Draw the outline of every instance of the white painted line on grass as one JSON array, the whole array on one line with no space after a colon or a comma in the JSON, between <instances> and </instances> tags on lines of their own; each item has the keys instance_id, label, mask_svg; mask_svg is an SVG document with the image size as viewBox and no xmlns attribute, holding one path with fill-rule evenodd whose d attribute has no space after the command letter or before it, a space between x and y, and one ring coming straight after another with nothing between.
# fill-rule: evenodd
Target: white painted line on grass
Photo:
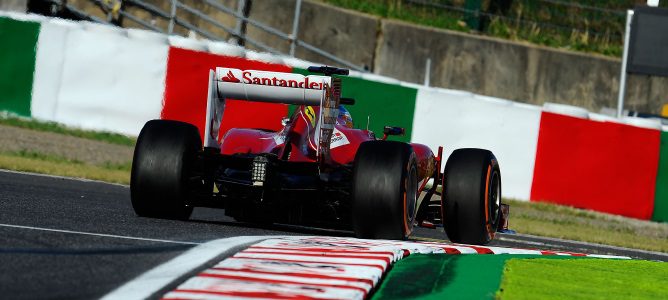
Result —
<instances>
[{"instance_id":1,"label":"white painted line on grass","mask_svg":"<svg viewBox=\"0 0 668 300\"><path fill-rule=\"evenodd\" d=\"M127 300L148 298L167 286L174 281L224 253L238 247L270 238L279 238L282 236L242 236L215 240L199 245L191 249L167 262L156 267L146 272L116 289L100 299L107 300L118 299Z\"/></svg>"},{"instance_id":2,"label":"white painted line on grass","mask_svg":"<svg viewBox=\"0 0 668 300\"><path fill-rule=\"evenodd\" d=\"M157 239L137 237L118 235L109 234L105 234L86 232L66 230L37 227L7 224L0 224L0 227L16 228L23 229L44 231L53 232L73 234L86 235L92 236L114 238L134 240L147 241L167 243L183 244L192 245L198 245L203 244L198 242L191 242L171 240Z\"/></svg>"}]
</instances>

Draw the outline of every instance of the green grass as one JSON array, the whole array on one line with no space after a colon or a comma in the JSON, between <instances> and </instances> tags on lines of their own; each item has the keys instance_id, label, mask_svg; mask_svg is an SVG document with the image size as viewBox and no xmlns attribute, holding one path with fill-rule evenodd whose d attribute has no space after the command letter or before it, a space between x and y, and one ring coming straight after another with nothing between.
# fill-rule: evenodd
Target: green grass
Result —
<instances>
[{"instance_id":1,"label":"green grass","mask_svg":"<svg viewBox=\"0 0 668 300\"><path fill-rule=\"evenodd\" d=\"M469 30L465 23L461 21L457 14L437 9L430 9L419 6L404 4L401 1L393 0L371 1L357 0L321 0L324 2L340 7L378 16L385 18L396 19L422 25L461 31L467 31Z\"/></svg>"},{"instance_id":2,"label":"green grass","mask_svg":"<svg viewBox=\"0 0 668 300\"><path fill-rule=\"evenodd\" d=\"M625 16L613 13L603 13L591 10L528 0L515 0L509 12L503 17L486 17L482 22L486 24L481 33L466 26L467 15L458 11L410 3L403 0L381 0L375 1L353 0L320 0L329 4L386 18L400 20L416 24L445 29L482 34L495 37L584 52L590 52L619 57L622 53ZM636 4L630 0L617 0L604 2L569 1L575 3L624 12ZM461 9L466 8L466 0L454 0L452 1L432 1ZM587 30L594 31L598 34L590 34ZM557 26L538 25L548 23ZM578 28L579 30L565 29L563 28Z\"/></svg>"},{"instance_id":3,"label":"green grass","mask_svg":"<svg viewBox=\"0 0 668 300\"><path fill-rule=\"evenodd\" d=\"M28 159L44 161L56 163L63 163L76 165L80 165L84 164L82 161L69 159L58 155L46 154L39 152L27 150L22 150L18 151L1 153L7 156L12 156L24 158Z\"/></svg>"},{"instance_id":4,"label":"green grass","mask_svg":"<svg viewBox=\"0 0 668 300\"><path fill-rule=\"evenodd\" d=\"M627 299L668 299L668 263L634 260L586 259L564 260L540 259L512 259L506 262L500 290L496 295L497 299Z\"/></svg>"},{"instance_id":5,"label":"green grass","mask_svg":"<svg viewBox=\"0 0 668 300\"><path fill-rule=\"evenodd\" d=\"M668 224L644 221L552 204L515 201L503 201L511 205L509 224L510 228L520 233L590 242L654 251L668 252Z\"/></svg>"},{"instance_id":6,"label":"green grass","mask_svg":"<svg viewBox=\"0 0 668 300\"><path fill-rule=\"evenodd\" d=\"M53 122L46 122L29 119L6 116L0 116L0 125L5 125L28 129L40 131L56 133L70 136L83 138L121 145L134 146L136 142L136 138L126 136L121 134L99 131L93 131L67 127L63 125Z\"/></svg>"},{"instance_id":7,"label":"green grass","mask_svg":"<svg viewBox=\"0 0 668 300\"><path fill-rule=\"evenodd\" d=\"M0 169L4 169L70 177L83 178L123 184L129 184L130 178L130 174L131 162L120 164L106 163L102 166L98 166L84 163L83 162L53 155L48 155L37 152L27 151L0 153Z\"/></svg>"},{"instance_id":8,"label":"green grass","mask_svg":"<svg viewBox=\"0 0 668 300\"><path fill-rule=\"evenodd\" d=\"M115 171L124 171L129 172L131 171L132 163L130 160L129 162L121 163L116 163L106 162L101 166L105 169Z\"/></svg>"}]
</instances>

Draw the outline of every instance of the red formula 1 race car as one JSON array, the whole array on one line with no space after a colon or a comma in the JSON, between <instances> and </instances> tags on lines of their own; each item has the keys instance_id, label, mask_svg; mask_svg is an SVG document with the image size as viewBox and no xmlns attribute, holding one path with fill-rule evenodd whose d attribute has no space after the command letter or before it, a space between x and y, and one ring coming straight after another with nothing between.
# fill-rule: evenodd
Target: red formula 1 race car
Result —
<instances>
[{"instance_id":1,"label":"red formula 1 race car","mask_svg":"<svg viewBox=\"0 0 668 300\"><path fill-rule=\"evenodd\" d=\"M146 123L139 136L134 154L131 179L131 201L138 216L174 219L188 219L194 207L224 208L227 215L244 222L283 223L353 230L356 236L362 238L406 239L416 226L435 228L442 223L450 240L458 243L487 244L506 223L507 207L501 204L501 177L498 163L491 151L480 149L457 149L449 158L442 173L442 146L436 156L426 145L385 140L388 136L404 134L402 128L386 126L381 139L377 139L372 131L352 128L352 118L342 105L354 105L355 99L340 98L342 88L340 76L347 75L347 70L328 67L310 67L310 72L324 75L309 75L223 68L210 71L205 134L203 141L196 127L187 123L165 120L153 120ZM276 132L261 129L233 128L220 138L219 131L226 99L294 104L299 106L290 117L283 120L283 128Z\"/></svg>"}]
</instances>

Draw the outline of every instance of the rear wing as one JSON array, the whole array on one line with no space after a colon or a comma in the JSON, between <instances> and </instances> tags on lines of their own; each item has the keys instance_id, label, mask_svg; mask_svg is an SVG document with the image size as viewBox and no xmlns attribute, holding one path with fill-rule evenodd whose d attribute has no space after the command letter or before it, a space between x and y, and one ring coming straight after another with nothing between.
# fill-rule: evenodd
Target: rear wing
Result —
<instances>
[{"instance_id":1,"label":"rear wing","mask_svg":"<svg viewBox=\"0 0 668 300\"><path fill-rule=\"evenodd\" d=\"M228 99L263 102L317 106L321 107L316 127L319 133L318 137L318 158L328 160L331 138L338 114L338 108L340 100L340 79L327 76L312 75L306 76L298 74L250 70L217 67L215 71L210 70L207 103L206 122L204 144L206 148L220 148L219 128L224 114L225 102Z\"/></svg>"}]
</instances>

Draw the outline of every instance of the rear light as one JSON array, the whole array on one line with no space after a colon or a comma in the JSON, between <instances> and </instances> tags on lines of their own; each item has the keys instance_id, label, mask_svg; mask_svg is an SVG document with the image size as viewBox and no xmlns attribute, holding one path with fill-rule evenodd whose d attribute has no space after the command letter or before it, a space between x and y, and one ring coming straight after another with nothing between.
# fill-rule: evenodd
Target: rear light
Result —
<instances>
[{"instance_id":1,"label":"rear light","mask_svg":"<svg viewBox=\"0 0 668 300\"><path fill-rule=\"evenodd\" d=\"M268 161L266 157L262 156L258 156L253 159L252 166L252 174L251 178L252 180L253 186L263 186L266 178L266 168Z\"/></svg>"}]
</instances>

